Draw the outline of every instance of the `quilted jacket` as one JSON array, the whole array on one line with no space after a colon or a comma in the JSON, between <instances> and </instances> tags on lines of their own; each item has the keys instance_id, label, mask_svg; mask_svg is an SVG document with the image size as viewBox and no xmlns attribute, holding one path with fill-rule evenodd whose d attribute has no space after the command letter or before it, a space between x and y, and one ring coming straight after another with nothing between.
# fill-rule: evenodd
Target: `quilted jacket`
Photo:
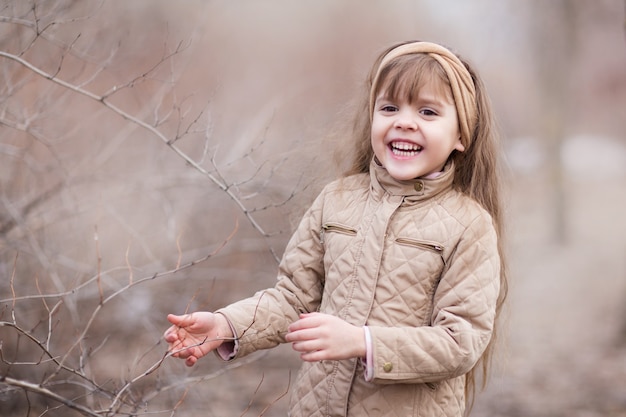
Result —
<instances>
[{"instance_id":1,"label":"quilted jacket","mask_svg":"<svg viewBox=\"0 0 626 417\"><path fill-rule=\"evenodd\" d=\"M465 412L464 375L474 367L489 342L494 324L496 300L499 292L499 261L496 236L490 215L475 202L452 188L453 169L449 168L437 178L399 182L390 177L385 169L372 162L369 175L361 174L341 179L326 186L305 215L287 246L279 267L278 281L274 287L219 310L228 318L238 338L236 358L283 343L288 325L298 319L299 313L317 311L335 315L357 326L368 325L372 337L373 377L368 383L364 377L364 365L360 359L303 363L291 392L290 417L373 416L461 416Z\"/></svg>"}]
</instances>

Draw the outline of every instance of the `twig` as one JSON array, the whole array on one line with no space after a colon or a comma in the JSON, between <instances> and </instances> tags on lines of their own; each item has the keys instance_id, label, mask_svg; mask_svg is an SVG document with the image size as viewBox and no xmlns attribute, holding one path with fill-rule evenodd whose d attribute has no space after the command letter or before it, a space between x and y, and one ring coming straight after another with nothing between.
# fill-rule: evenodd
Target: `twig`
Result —
<instances>
[{"instance_id":1,"label":"twig","mask_svg":"<svg viewBox=\"0 0 626 417\"><path fill-rule=\"evenodd\" d=\"M260 417L264 415L274 404L286 396L289 392L291 380L291 371L289 371L288 374L288 383L285 391L281 394L273 401L264 408L259 416Z\"/></svg>"},{"instance_id":2,"label":"twig","mask_svg":"<svg viewBox=\"0 0 626 417\"><path fill-rule=\"evenodd\" d=\"M101 255L100 250L99 238L97 224L94 227L94 239L96 247L97 265L97 273L96 271L97 280L96 280L98 288L100 299L100 303L102 303L104 296L101 279L101 269L102 259Z\"/></svg>"},{"instance_id":3,"label":"twig","mask_svg":"<svg viewBox=\"0 0 626 417\"><path fill-rule=\"evenodd\" d=\"M169 391L181 386L186 386L190 384L201 382L213 379L235 369L242 367L259 360L259 355L251 355L233 362L231 362L217 370L208 374L204 374L199 376L183 378L174 380L171 384L166 385L142 398L142 401L147 402L163 392ZM264 351L261 356L263 356L268 352Z\"/></svg>"},{"instance_id":4,"label":"twig","mask_svg":"<svg viewBox=\"0 0 626 417\"><path fill-rule=\"evenodd\" d=\"M95 412L46 388L38 384L35 384L5 376L0 377L0 381L12 386L18 387L30 392L33 392L54 400L72 409L77 411L86 416L98 417L102 417L101 414Z\"/></svg>"},{"instance_id":5,"label":"twig","mask_svg":"<svg viewBox=\"0 0 626 417\"><path fill-rule=\"evenodd\" d=\"M264 380L264 373L262 373L261 378L249 401L247 406L244 410L240 416L241 417L243 417L250 409L254 400L254 398L258 393L259 390Z\"/></svg>"},{"instance_id":6,"label":"twig","mask_svg":"<svg viewBox=\"0 0 626 417\"><path fill-rule=\"evenodd\" d=\"M14 286L15 274L17 267L17 261L19 256L19 252L16 252L11 276L10 281L10 289L11 287L12 299L11 297L12 303L11 314L13 322L16 323L15 311L16 299L15 287Z\"/></svg>"},{"instance_id":7,"label":"twig","mask_svg":"<svg viewBox=\"0 0 626 417\"><path fill-rule=\"evenodd\" d=\"M131 245L129 240L125 254L125 261L129 272L129 276L128 280L129 284L133 284L133 269L129 259L130 247Z\"/></svg>"}]
</instances>

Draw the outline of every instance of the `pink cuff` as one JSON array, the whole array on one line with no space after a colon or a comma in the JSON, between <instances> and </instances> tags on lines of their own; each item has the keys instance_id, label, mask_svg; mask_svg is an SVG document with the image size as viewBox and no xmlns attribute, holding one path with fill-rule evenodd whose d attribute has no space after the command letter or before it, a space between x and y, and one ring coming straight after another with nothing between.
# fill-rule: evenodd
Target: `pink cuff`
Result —
<instances>
[{"instance_id":1,"label":"pink cuff","mask_svg":"<svg viewBox=\"0 0 626 417\"><path fill-rule=\"evenodd\" d=\"M366 381L370 382L373 378L373 348L370 330L367 326L363 326L365 336L366 348L366 357L361 360L364 367L364 377Z\"/></svg>"}]
</instances>

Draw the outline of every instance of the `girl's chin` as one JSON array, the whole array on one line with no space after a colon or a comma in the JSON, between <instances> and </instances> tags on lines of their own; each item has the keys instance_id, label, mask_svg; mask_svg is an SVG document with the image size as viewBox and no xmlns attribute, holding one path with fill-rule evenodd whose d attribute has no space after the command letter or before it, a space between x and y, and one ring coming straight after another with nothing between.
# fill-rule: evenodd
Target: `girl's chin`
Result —
<instances>
[{"instance_id":1,"label":"girl's chin","mask_svg":"<svg viewBox=\"0 0 626 417\"><path fill-rule=\"evenodd\" d=\"M422 170L415 166L411 166L404 161L400 161L391 159L387 159L383 165L387 171L394 179L402 181L411 180L423 175Z\"/></svg>"},{"instance_id":2,"label":"girl's chin","mask_svg":"<svg viewBox=\"0 0 626 417\"><path fill-rule=\"evenodd\" d=\"M386 168L390 176L396 180L401 181L405 181L412 180L422 175L416 170L399 170L391 168Z\"/></svg>"}]
</instances>

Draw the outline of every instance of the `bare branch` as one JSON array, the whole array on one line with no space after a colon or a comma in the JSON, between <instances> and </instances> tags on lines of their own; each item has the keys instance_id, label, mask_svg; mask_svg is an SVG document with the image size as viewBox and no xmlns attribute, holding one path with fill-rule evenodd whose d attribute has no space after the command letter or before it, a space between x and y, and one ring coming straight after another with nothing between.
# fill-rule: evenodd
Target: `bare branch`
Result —
<instances>
[{"instance_id":1,"label":"bare branch","mask_svg":"<svg viewBox=\"0 0 626 417\"><path fill-rule=\"evenodd\" d=\"M241 417L242 417L249 411L251 407L255 396L258 392L264 380L265 375L263 373L259 382L247 406L244 410L240 416Z\"/></svg>"},{"instance_id":2,"label":"bare branch","mask_svg":"<svg viewBox=\"0 0 626 417\"><path fill-rule=\"evenodd\" d=\"M257 361L267 353L265 351L260 355L251 355L244 358L240 359L235 362L230 362L226 365L213 372L192 377L188 377L177 379L173 382L158 389L142 398L142 401L148 402L161 393L173 390L182 386L185 386L214 379L231 371L238 368L243 367Z\"/></svg>"},{"instance_id":3,"label":"bare branch","mask_svg":"<svg viewBox=\"0 0 626 417\"><path fill-rule=\"evenodd\" d=\"M287 386L284 392L279 395L276 399L265 407L262 411L260 415L261 416L265 414L274 404L286 396L289 392L291 380L291 371L289 371L287 380L288 382Z\"/></svg>"},{"instance_id":4,"label":"bare branch","mask_svg":"<svg viewBox=\"0 0 626 417\"><path fill-rule=\"evenodd\" d=\"M27 391L33 392L61 403L69 408L77 411L86 416L97 417L102 417L102 415L87 408L48 389L38 384L35 384L5 376L0 376L0 382L2 382L12 386L21 388Z\"/></svg>"}]
</instances>

